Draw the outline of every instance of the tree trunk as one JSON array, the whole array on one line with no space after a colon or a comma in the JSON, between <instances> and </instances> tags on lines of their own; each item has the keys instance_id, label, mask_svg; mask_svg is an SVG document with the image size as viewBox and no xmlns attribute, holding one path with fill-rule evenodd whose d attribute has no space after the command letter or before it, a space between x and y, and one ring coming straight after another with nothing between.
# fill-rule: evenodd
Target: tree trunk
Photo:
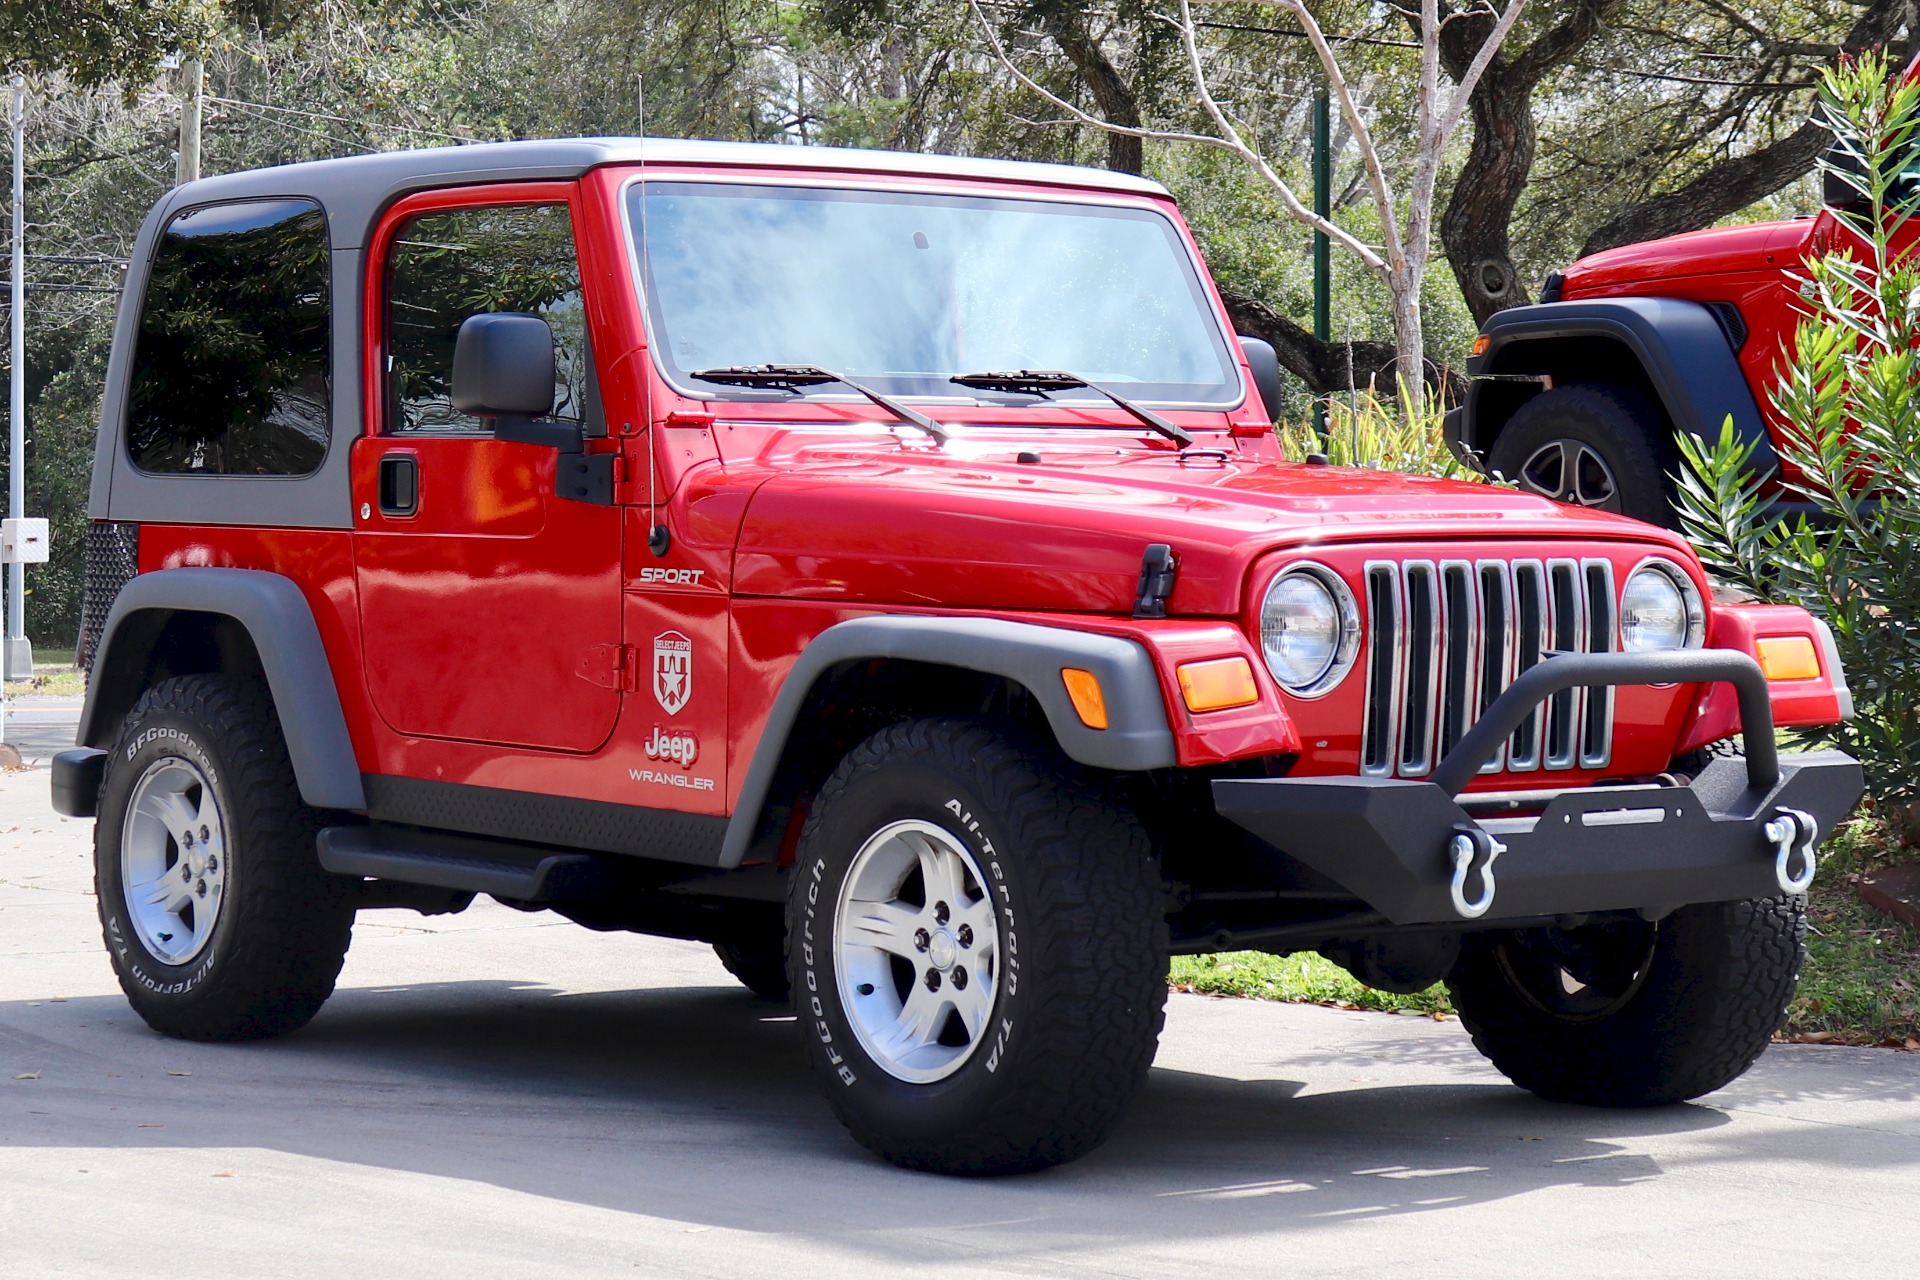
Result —
<instances>
[{"instance_id":1,"label":"tree trunk","mask_svg":"<svg viewBox=\"0 0 1920 1280\"><path fill-rule=\"evenodd\" d=\"M1233 290L1221 289L1221 295L1237 333L1263 339L1274 346L1282 367L1300 379L1315 397L1374 386L1389 395L1395 384L1398 359L1394 343L1364 340L1347 343L1324 342L1264 302ZM1441 372L1428 366L1428 387L1449 402L1456 402L1464 390L1464 379L1455 371Z\"/></svg>"},{"instance_id":2,"label":"tree trunk","mask_svg":"<svg viewBox=\"0 0 1920 1280\"><path fill-rule=\"evenodd\" d=\"M1448 263L1476 323L1483 326L1497 311L1531 302L1530 292L1514 264L1509 229L1515 207L1528 182L1536 148L1536 128L1531 109L1532 84L1522 81L1505 59L1496 59L1487 69L1470 100L1472 139L1469 155L1440 221L1441 241Z\"/></svg>"},{"instance_id":3,"label":"tree trunk","mask_svg":"<svg viewBox=\"0 0 1920 1280\"><path fill-rule=\"evenodd\" d=\"M1498 53L1489 64L1469 100L1474 132L1469 156L1455 184L1440 224L1441 241L1450 267L1476 322L1482 325L1497 311L1532 301L1512 259L1510 229L1515 209L1529 179L1536 152L1537 134L1530 98L1544 76L1584 49L1622 6L1625 0L1572 0L1561 19L1527 46ZM1472 11L1452 14L1442 28L1441 58L1449 76L1459 80L1494 23L1491 14Z\"/></svg>"},{"instance_id":4,"label":"tree trunk","mask_svg":"<svg viewBox=\"0 0 1920 1280\"><path fill-rule=\"evenodd\" d=\"M1074 66L1098 104L1106 121L1137 129L1142 123L1136 94L1089 29L1084 13L1077 5L1058 3L1045 5L1038 11L1043 27ZM1143 168L1143 139L1108 132L1108 169L1139 175Z\"/></svg>"}]
</instances>

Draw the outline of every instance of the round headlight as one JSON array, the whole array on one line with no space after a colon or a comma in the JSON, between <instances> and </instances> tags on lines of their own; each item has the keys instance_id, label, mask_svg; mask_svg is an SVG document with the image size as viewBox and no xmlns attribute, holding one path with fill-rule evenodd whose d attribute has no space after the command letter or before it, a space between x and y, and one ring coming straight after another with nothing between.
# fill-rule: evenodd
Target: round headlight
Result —
<instances>
[{"instance_id":1,"label":"round headlight","mask_svg":"<svg viewBox=\"0 0 1920 1280\"><path fill-rule=\"evenodd\" d=\"M1335 686L1350 669L1358 646L1359 627L1357 609L1351 592L1338 576L1319 565L1301 565L1288 568L1270 583L1263 599L1260 616L1261 645L1268 669L1280 685L1295 696L1315 696Z\"/></svg>"},{"instance_id":2,"label":"round headlight","mask_svg":"<svg viewBox=\"0 0 1920 1280\"><path fill-rule=\"evenodd\" d=\"M1630 653L1698 646L1704 638L1704 613L1698 591L1679 566L1663 561L1650 561L1636 568L1628 577L1621 599L1620 635L1622 648Z\"/></svg>"}]
</instances>

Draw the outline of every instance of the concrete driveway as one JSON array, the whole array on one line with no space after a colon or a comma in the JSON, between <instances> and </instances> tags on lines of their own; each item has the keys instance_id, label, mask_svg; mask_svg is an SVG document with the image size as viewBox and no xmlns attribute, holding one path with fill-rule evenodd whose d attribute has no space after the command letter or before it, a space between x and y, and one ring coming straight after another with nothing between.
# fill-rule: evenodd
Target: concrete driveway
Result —
<instances>
[{"instance_id":1,"label":"concrete driveway","mask_svg":"<svg viewBox=\"0 0 1920 1280\"><path fill-rule=\"evenodd\" d=\"M1482 1063L1457 1023L1175 995L1152 1082L1115 1140L1067 1169L1000 1181L963 1181L897 1172L846 1139L802 1069L793 1021L735 987L703 946L591 932L491 905L435 920L395 911L363 914L337 996L307 1030L273 1043L210 1047L153 1036L123 1004L100 945L89 884L89 824L54 817L39 770L0 777L0 1258L13 1275L196 1276L884 1276L1787 1275L1837 1268L1910 1269L1920 1237L1920 1055L1806 1046L1776 1046L1744 1080L1698 1105L1623 1114L1548 1105L1510 1087Z\"/></svg>"}]
</instances>

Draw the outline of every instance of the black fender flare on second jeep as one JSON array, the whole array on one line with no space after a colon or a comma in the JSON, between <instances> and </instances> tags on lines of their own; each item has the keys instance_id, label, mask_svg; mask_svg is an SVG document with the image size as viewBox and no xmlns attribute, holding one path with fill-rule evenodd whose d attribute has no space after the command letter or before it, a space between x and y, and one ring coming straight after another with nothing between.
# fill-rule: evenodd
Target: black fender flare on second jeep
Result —
<instances>
[{"instance_id":1,"label":"black fender flare on second jeep","mask_svg":"<svg viewBox=\"0 0 1920 1280\"><path fill-rule=\"evenodd\" d=\"M151 680L163 637L183 614L231 619L245 633L272 695L303 801L320 809L364 810L367 805L358 764L328 660L310 605L292 579L266 571L218 568L178 568L137 575L120 590L102 629L76 739L78 748L55 756L53 786L57 810L72 817L93 817L104 754L114 747L123 719Z\"/></svg>"},{"instance_id":2,"label":"black fender flare on second jeep","mask_svg":"<svg viewBox=\"0 0 1920 1280\"><path fill-rule=\"evenodd\" d=\"M1707 441L1716 438L1729 415L1738 440L1757 443L1752 465L1760 473L1777 469L1777 456L1758 405L1741 368L1735 347L1745 334L1706 303L1663 297L1629 297L1553 302L1513 308L1495 314L1481 331L1487 345L1469 361L1466 400L1445 415L1445 440L1464 465L1483 470L1496 438L1517 410L1551 380L1553 386L1584 383L1636 383L1661 406L1674 427Z\"/></svg>"}]
</instances>

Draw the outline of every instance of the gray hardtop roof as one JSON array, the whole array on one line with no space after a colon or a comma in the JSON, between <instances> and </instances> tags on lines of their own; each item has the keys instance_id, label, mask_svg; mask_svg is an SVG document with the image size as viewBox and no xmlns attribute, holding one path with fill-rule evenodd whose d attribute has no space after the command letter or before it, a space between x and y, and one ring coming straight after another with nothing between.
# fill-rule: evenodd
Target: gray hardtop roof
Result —
<instances>
[{"instance_id":1,"label":"gray hardtop roof","mask_svg":"<svg viewBox=\"0 0 1920 1280\"><path fill-rule=\"evenodd\" d=\"M204 203L278 196L313 196L327 207L334 249L359 248L374 217L392 200L416 190L459 183L573 179L596 167L640 162L876 173L1050 184L1134 194L1168 195L1161 184L1135 175L1075 166L911 153L775 144L645 138L581 138L487 143L377 153L285 165L209 177L175 189L163 201L165 213Z\"/></svg>"}]
</instances>

